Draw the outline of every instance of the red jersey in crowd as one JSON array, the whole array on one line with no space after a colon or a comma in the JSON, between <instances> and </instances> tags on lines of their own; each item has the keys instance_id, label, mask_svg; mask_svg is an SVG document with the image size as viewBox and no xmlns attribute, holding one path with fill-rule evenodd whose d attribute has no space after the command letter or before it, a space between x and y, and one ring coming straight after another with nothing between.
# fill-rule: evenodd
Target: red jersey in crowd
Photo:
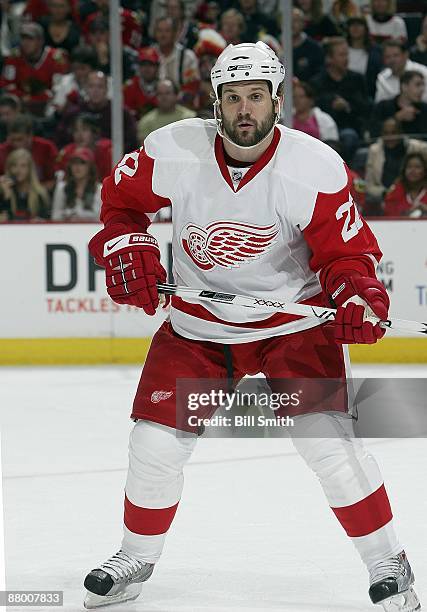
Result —
<instances>
[{"instance_id":1,"label":"red jersey in crowd","mask_svg":"<svg viewBox=\"0 0 427 612\"><path fill-rule=\"evenodd\" d=\"M385 197L385 205L384 212L385 216L404 216L413 208L424 205L425 210L424 215L427 215L427 189L423 189L416 198L412 198L410 194L405 189L402 183L399 180L390 190Z\"/></svg>"},{"instance_id":2,"label":"red jersey in crowd","mask_svg":"<svg viewBox=\"0 0 427 612\"><path fill-rule=\"evenodd\" d=\"M135 76L126 83L123 90L124 102L125 106L131 110L135 115L138 120L143 115L157 106L158 102L155 92L149 93L142 89L139 77Z\"/></svg>"},{"instance_id":3,"label":"red jersey in crowd","mask_svg":"<svg viewBox=\"0 0 427 612\"><path fill-rule=\"evenodd\" d=\"M23 14L27 20L34 21L38 22L41 17L48 16L49 14L48 4L47 0L27 0ZM79 16L79 11L78 0L70 0L70 12L74 21L79 24L80 23Z\"/></svg>"},{"instance_id":4,"label":"red jersey in crowd","mask_svg":"<svg viewBox=\"0 0 427 612\"><path fill-rule=\"evenodd\" d=\"M53 83L53 78L55 74L64 74L69 72L69 64L63 50L45 47L38 61L33 64L29 62L17 51L15 55L5 58L2 74L0 78L0 88L23 99L24 103L36 105L44 105L52 96L51 90Z\"/></svg>"},{"instance_id":5,"label":"red jersey in crowd","mask_svg":"<svg viewBox=\"0 0 427 612\"><path fill-rule=\"evenodd\" d=\"M33 135L30 150L37 172L40 182L47 183L55 179L55 163L58 153L57 149L54 143L47 139L35 136ZM6 141L6 142L0 144L0 175L4 174L5 168L5 163L8 156L14 149L11 144Z\"/></svg>"},{"instance_id":6,"label":"red jersey in crowd","mask_svg":"<svg viewBox=\"0 0 427 612\"><path fill-rule=\"evenodd\" d=\"M136 12L120 7L119 10L121 17L121 22L122 40L123 46L128 46L138 51L142 44L142 25L140 17ZM90 30L90 26L93 21L102 17L107 17L102 11L97 11L91 14L84 20L82 31L86 39Z\"/></svg>"},{"instance_id":7,"label":"red jersey in crowd","mask_svg":"<svg viewBox=\"0 0 427 612\"><path fill-rule=\"evenodd\" d=\"M102 138L97 141L93 150L92 149L95 159L95 163L97 170L98 179L101 181L112 172L112 143L110 139ZM71 143L62 148L58 155L56 162L56 170L61 170L65 171L67 165L74 152L80 146L75 143Z\"/></svg>"},{"instance_id":8,"label":"red jersey in crowd","mask_svg":"<svg viewBox=\"0 0 427 612\"><path fill-rule=\"evenodd\" d=\"M347 172L349 179L350 192L360 212L365 212L366 204L366 192L365 194L366 186L365 181L357 172L350 168L347 168Z\"/></svg>"}]
</instances>

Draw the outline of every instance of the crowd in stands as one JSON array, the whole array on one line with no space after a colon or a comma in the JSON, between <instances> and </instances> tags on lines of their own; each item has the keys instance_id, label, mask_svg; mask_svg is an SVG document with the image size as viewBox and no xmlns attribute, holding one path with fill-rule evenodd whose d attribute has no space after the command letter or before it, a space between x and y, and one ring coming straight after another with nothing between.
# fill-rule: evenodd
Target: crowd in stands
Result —
<instances>
[{"instance_id":1,"label":"crowd in stands","mask_svg":"<svg viewBox=\"0 0 427 612\"><path fill-rule=\"evenodd\" d=\"M293 79L293 127L327 143L341 154L348 165L353 184L353 196L360 210L367 216L427 217L427 5L409 0L294 0L292 14ZM116 85L112 83L109 35L109 0L0 0L0 222L21 221L97 221L99 217L101 184L112 168L111 103ZM280 0L122 0L120 11L122 38L124 152L135 150L153 130L178 120L191 117L214 118L210 71L226 44L264 40L283 59Z\"/></svg>"}]
</instances>

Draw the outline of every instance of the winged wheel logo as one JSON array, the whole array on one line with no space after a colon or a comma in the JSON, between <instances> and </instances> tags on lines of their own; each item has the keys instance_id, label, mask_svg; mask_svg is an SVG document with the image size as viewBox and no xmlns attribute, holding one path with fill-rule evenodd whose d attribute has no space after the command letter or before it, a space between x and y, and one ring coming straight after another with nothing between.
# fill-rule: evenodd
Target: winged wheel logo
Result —
<instances>
[{"instance_id":1,"label":"winged wheel logo","mask_svg":"<svg viewBox=\"0 0 427 612\"><path fill-rule=\"evenodd\" d=\"M181 233L181 243L185 252L200 269L209 270L217 266L224 268L235 268L259 258L276 243L276 238L279 232L278 224L261 226L231 221L221 221L210 224L205 227L190 223L185 226Z\"/></svg>"},{"instance_id":2,"label":"winged wheel logo","mask_svg":"<svg viewBox=\"0 0 427 612\"><path fill-rule=\"evenodd\" d=\"M166 391L160 390L158 391L154 391L151 396L151 402L154 403L158 403L163 400L167 399L173 395L173 391Z\"/></svg>"}]
</instances>

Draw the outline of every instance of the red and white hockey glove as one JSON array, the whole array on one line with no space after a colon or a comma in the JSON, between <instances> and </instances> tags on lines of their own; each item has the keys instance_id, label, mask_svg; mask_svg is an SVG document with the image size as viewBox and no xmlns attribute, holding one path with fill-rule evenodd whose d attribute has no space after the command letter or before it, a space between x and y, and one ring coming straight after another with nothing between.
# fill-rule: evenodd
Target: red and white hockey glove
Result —
<instances>
[{"instance_id":1,"label":"red and white hockey glove","mask_svg":"<svg viewBox=\"0 0 427 612\"><path fill-rule=\"evenodd\" d=\"M123 234L123 224L112 224L99 232L89 241L89 250L97 264L105 268L107 291L112 300L119 304L128 304L141 308L149 315L154 315L159 302L159 297L156 282L166 282L167 274L160 262L160 252L156 239L148 233L136 232Z\"/></svg>"},{"instance_id":2,"label":"red and white hockey glove","mask_svg":"<svg viewBox=\"0 0 427 612\"><path fill-rule=\"evenodd\" d=\"M343 274L334 279L331 285L327 287L327 291L337 308L337 313L335 319L335 338L339 343L346 344L360 343L365 344L373 344L384 335L385 331L379 324L374 325L369 321L364 320L369 316L375 316L382 320L387 320L390 301L387 293L381 282L374 278L363 276L357 272L351 274Z\"/></svg>"}]
</instances>

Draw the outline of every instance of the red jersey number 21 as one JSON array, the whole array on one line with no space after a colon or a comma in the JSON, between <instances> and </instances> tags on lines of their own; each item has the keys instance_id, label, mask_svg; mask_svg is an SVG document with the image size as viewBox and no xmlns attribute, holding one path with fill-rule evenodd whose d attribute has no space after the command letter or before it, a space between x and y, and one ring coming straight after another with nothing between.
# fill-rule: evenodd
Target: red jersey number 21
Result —
<instances>
[{"instance_id":1,"label":"red jersey number 21","mask_svg":"<svg viewBox=\"0 0 427 612\"><path fill-rule=\"evenodd\" d=\"M351 196L350 196L348 201L342 204L336 211L336 219L338 220L344 217L344 224L341 232L342 238L345 243L357 235L363 224L354 201Z\"/></svg>"}]
</instances>

